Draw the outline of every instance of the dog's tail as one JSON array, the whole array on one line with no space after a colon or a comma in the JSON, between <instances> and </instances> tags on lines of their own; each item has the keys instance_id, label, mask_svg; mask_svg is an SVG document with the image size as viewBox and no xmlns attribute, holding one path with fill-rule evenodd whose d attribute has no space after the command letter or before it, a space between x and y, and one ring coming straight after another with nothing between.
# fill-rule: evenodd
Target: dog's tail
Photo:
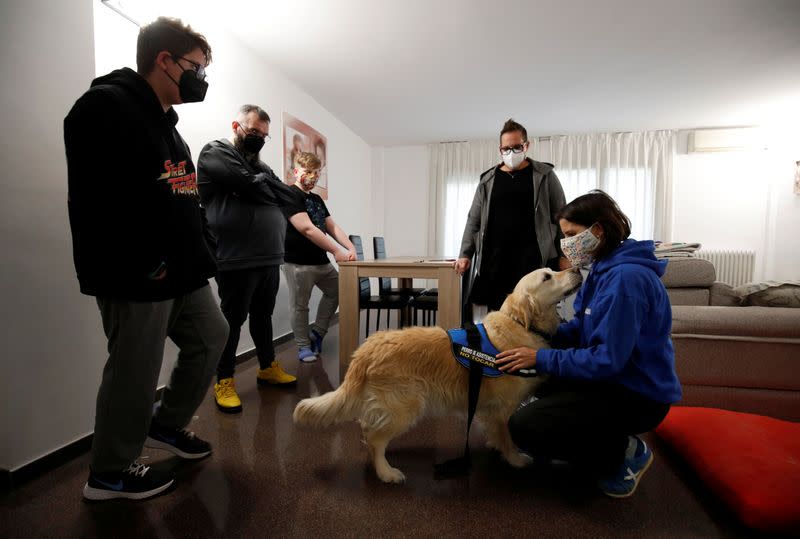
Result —
<instances>
[{"instance_id":1,"label":"dog's tail","mask_svg":"<svg viewBox=\"0 0 800 539\"><path fill-rule=\"evenodd\" d=\"M363 366L356 364L351 364L344 381L339 388L318 397L303 399L296 405L293 415L293 419L295 423L319 428L326 427L342 422L355 419L360 415L362 400L360 396L364 377Z\"/></svg>"}]
</instances>

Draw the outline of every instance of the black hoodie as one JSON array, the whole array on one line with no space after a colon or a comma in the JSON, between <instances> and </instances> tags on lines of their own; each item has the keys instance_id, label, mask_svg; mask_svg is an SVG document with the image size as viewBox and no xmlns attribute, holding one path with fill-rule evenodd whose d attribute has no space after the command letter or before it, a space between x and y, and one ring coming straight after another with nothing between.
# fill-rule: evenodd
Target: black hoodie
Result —
<instances>
[{"instance_id":1,"label":"black hoodie","mask_svg":"<svg viewBox=\"0 0 800 539\"><path fill-rule=\"evenodd\" d=\"M68 172L68 201L74 260L81 291L88 295L135 301L159 301L174 298L202 287L215 272L215 264L205 240L206 225L197 190L195 170L188 147L175 128L178 118L172 107L165 113L152 87L132 69L124 68L94 80L89 90L76 102L63 122Z\"/></svg>"}]
</instances>

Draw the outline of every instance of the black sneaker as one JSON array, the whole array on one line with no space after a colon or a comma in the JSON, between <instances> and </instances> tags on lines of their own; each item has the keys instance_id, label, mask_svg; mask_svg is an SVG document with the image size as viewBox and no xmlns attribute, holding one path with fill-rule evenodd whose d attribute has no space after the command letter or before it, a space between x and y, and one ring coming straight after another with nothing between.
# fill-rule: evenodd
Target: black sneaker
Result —
<instances>
[{"instance_id":1,"label":"black sneaker","mask_svg":"<svg viewBox=\"0 0 800 539\"><path fill-rule=\"evenodd\" d=\"M194 433L186 429L167 429L158 426L153 422L145 442L145 447L166 450L185 459L200 459L209 455L212 451L209 443L195 436Z\"/></svg>"},{"instance_id":2,"label":"black sneaker","mask_svg":"<svg viewBox=\"0 0 800 539\"><path fill-rule=\"evenodd\" d=\"M171 486L174 480L169 472L151 470L151 468L134 461L129 467L120 472L110 472L100 473L90 472L88 480L83 489L83 497L88 500L98 501L122 498L139 500L149 498L162 492Z\"/></svg>"}]
</instances>

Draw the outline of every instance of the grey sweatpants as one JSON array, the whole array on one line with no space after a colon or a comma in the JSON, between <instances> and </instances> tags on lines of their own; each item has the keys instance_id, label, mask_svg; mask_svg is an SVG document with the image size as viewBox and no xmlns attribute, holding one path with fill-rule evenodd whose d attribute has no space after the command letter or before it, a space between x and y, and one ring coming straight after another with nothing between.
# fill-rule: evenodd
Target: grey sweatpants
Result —
<instances>
[{"instance_id":1,"label":"grey sweatpants","mask_svg":"<svg viewBox=\"0 0 800 539\"><path fill-rule=\"evenodd\" d=\"M313 328L321 337L326 335L332 317L338 306L338 273L332 264L316 265L302 265L285 263L282 267L288 286L291 317L291 325L298 348L310 347L309 333ZM309 327L309 301L314 286L319 287L323 294L318 307L315 322Z\"/></svg>"},{"instance_id":2,"label":"grey sweatpants","mask_svg":"<svg viewBox=\"0 0 800 539\"><path fill-rule=\"evenodd\" d=\"M103 298L97 299L108 344L109 357L104 368L97 398L95 425L90 467L93 472L119 471L139 457L152 420L166 428L182 428L187 425L206 393L227 338L228 326L208 285L176 299L157 302L136 302ZM153 407L167 336L181 349L155 417Z\"/></svg>"}]
</instances>

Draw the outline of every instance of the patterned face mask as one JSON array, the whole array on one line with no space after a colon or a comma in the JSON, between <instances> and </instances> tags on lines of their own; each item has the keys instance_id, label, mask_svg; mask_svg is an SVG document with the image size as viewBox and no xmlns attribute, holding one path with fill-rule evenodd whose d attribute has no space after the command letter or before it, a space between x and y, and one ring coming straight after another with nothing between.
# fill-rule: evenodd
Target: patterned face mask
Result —
<instances>
[{"instance_id":1,"label":"patterned face mask","mask_svg":"<svg viewBox=\"0 0 800 539\"><path fill-rule=\"evenodd\" d=\"M583 267L592 263L594 259L593 252L599 244L600 240L590 231L593 225L580 233L568 238L562 238L560 242L562 250L573 267Z\"/></svg>"}]
</instances>

